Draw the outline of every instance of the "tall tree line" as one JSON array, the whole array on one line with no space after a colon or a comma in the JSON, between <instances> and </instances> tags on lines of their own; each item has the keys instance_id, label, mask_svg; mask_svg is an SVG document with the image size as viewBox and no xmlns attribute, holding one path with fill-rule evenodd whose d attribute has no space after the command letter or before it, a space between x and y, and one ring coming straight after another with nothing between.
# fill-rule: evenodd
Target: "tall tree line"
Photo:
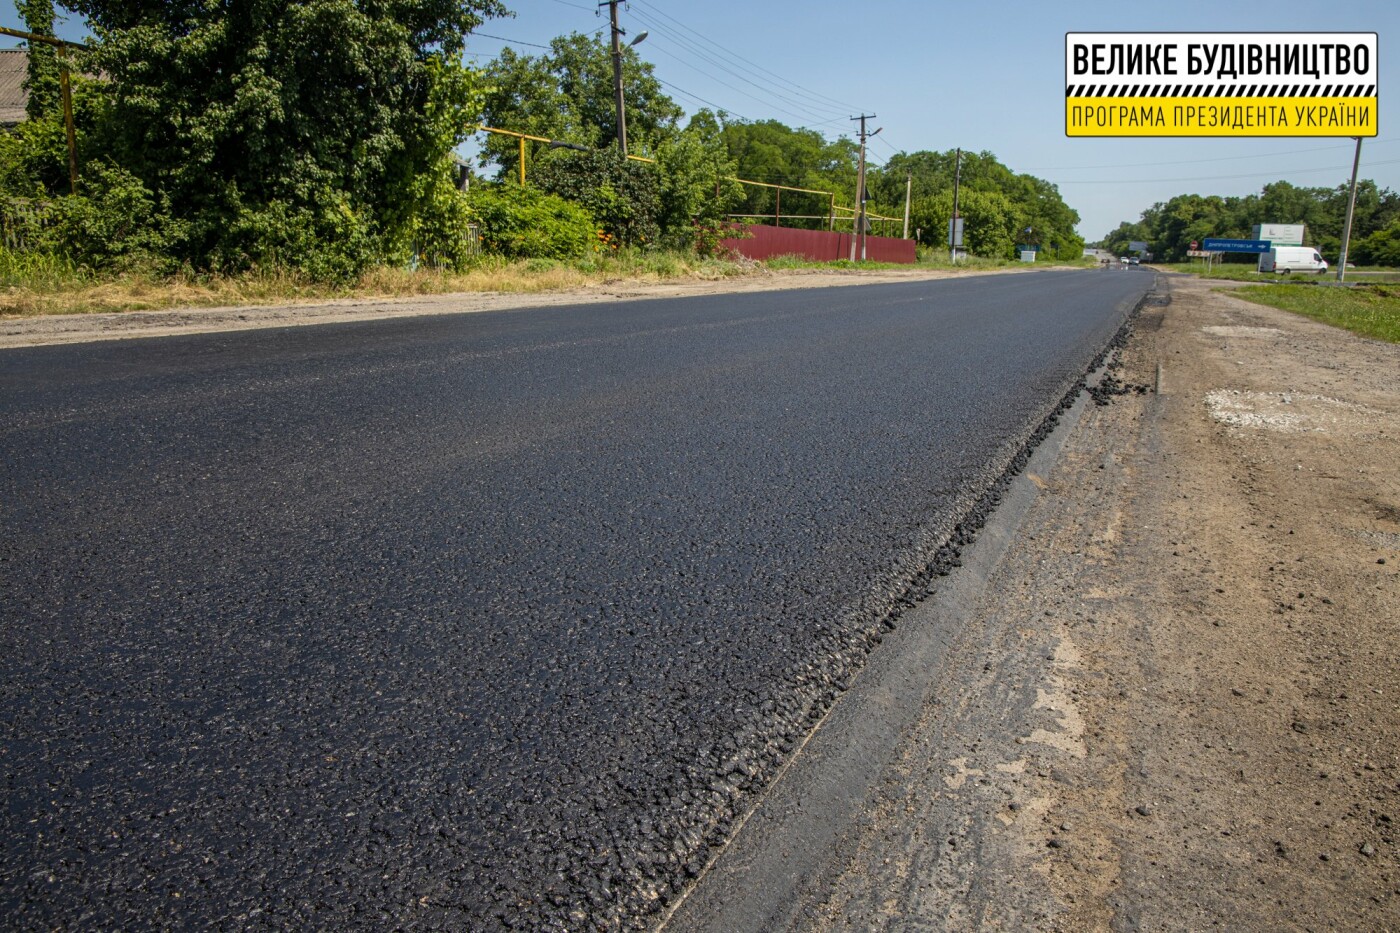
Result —
<instances>
[{"instance_id":1,"label":"tall tree line","mask_svg":"<svg viewBox=\"0 0 1400 933\"><path fill-rule=\"evenodd\" d=\"M1102 241L1102 247L1118 254L1127 253L1130 241L1145 241L1156 258L1170 262L1185 261L1192 240L1199 243L1209 237L1248 238L1255 225L1274 223L1306 224L1305 245L1315 246L1331 263L1338 260L1350 189L1349 182L1333 187L1299 187L1282 180L1265 185L1259 193L1236 198L1183 193L1146 209L1137 221L1122 223ZM1361 264L1400 265L1400 195L1369 180L1359 180L1348 260Z\"/></svg>"},{"instance_id":2,"label":"tall tree line","mask_svg":"<svg viewBox=\"0 0 1400 933\"><path fill-rule=\"evenodd\" d=\"M95 35L91 50L72 56L74 68L93 77L74 88L83 183L78 197L67 196L54 169L65 164L60 114L53 104L46 50L35 49L29 81L34 111L13 133L0 134L0 197L52 200L51 218L34 236L45 246L98 266L139 255L154 262L217 270L277 263L329 277L350 275L376 262L402 259L418 248L452 250L467 212L454 183L452 149L466 137L482 91L478 77L461 63L466 36L486 18L507 12L497 0L402 0L373 4L354 0L244 0L228 4L198 0L68 0L65 8L82 16ZM44 0L20 0L18 7L29 25L52 27L54 6Z\"/></svg>"},{"instance_id":3,"label":"tall tree line","mask_svg":"<svg viewBox=\"0 0 1400 933\"><path fill-rule=\"evenodd\" d=\"M846 136L831 141L812 128L791 127L777 120L743 121L723 112L702 111L682 126L682 110L634 49L623 55L629 146L633 153L662 156L675 141L692 135L712 152L717 140L727 174L761 185L715 185L714 204L735 215L752 215L755 222L781 213L784 226L826 227L831 196L776 189L769 184L835 194L835 203L848 209L855 206L859 145ZM602 39L576 33L553 41L548 51L532 57L507 49L485 69L491 89L484 100L484 124L594 148L607 145L614 132L610 49ZM958 208L964 219L968 249L983 256L1010 257L1018 245L1032 245L1059 259L1080 257L1084 241L1074 231L1079 218L1049 181L1011 171L990 153L963 153ZM911 231L927 247L947 247L947 223L953 212L954 151L899 153L867 171L868 210L891 217L903 217L907 179L912 179ZM505 180L518 172L518 142L508 137L488 136L481 148L481 165ZM557 165L581 160L575 152L535 143L527 145L527 162L539 168L540 184L553 184ZM841 215L849 230L850 210Z\"/></svg>"}]
</instances>

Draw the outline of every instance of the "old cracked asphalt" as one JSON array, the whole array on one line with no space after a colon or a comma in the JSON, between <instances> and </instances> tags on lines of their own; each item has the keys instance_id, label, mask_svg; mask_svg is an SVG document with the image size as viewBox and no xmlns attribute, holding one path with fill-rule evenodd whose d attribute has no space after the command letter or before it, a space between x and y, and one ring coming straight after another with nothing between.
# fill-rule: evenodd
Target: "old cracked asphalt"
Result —
<instances>
[{"instance_id":1,"label":"old cracked asphalt","mask_svg":"<svg viewBox=\"0 0 1400 933\"><path fill-rule=\"evenodd\" d=\"M554 928L643 926L697 874L734 819L873 650L961 517L1113 336L1153 277L1113 269L451 316L7 351L0 355L0 672L0 770L4 783L0 921L8 928Z\"/></svg>"}]
</instances>

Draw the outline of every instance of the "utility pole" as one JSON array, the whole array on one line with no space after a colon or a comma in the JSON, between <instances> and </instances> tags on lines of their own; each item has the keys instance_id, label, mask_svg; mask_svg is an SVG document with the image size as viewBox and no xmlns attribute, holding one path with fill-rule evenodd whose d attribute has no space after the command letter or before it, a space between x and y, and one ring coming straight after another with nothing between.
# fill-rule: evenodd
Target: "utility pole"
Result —
<instances>
[{"instance_id":1,"label":"utility pole","mask_svg":"<svg viewBox=\"0 0 1400 933\"><path fill-rule=\"evenodd\" d=\"M953 216L950 226L950 262L956 265L958 242L957 233L959 214L959 192L961 153L960 147L956 150Z\"/></svg>"},{"instance_id":2,"label":"utility pole","mask_svg":"<svg viewBox=\"0 0 1400 933\"><path fill-rule=\"evenodd\" d=\"M621 31L618 21L618 4L622 0L604 0L599 6L607 5L610 9L612 52L616 120L617 124L617 138L623 157L627 155L627 145L622 60Z\"/></svg>"},{"instance_id":3,"label":"utility pole","mask_svg":"<svg viewBox=\"0 0 1400 933\"><path fill-rule=\"evenodd\" d=\"M1352 228L1357 190L1357 179L1361 149L1362 137L1358 136L1356 140L1356 144L1350 190L1350 196L1342 239L1338 268L1336 279L1340 283L1344 282L1350 236Z\"/></svg>"},{"instance_id":4,"label":"utility pole","mask_svg":"<svg viewBox=\"0 0 1400 933\"><path fill-rule=\"evenodd\" d=\"M911 170L906 173L906 200L904 216L903 234L902 238L908 240L909 231L912 185L912 172Z\"/></svg>"},{"instance_id":5,"label":"utility pole","mask_svg":"<svg viewBox=\"0 0 1400 933\"><path fill-rule=\"evenodd\" d=\"M849 118L853 121L860 120L860 148L857 191L857 207L855 215L855 224L851 244L850 258L853 262L857 259L856 233L858 229L860 242L859 257L863 262L866 257L866 241L865 226L866 218L865 195L866 157L866 139L878 133L880 129L870 133L866 133L866 120L875 119L875 114Z\"/></svg>"}]
</instances>

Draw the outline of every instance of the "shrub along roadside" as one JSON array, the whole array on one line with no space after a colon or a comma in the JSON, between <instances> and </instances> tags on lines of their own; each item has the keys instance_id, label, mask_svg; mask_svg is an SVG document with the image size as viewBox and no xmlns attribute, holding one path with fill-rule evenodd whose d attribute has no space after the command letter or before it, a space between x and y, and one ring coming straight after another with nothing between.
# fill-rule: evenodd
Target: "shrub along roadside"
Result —
<instances>
[{"instance_id":1,"label":"shrub along roadside","mask_svg":"<svg viewBox=\"0 0 1400 933\"><path fill-rule=\"evenodd\" d=\"M268 304L348 298L362 299L476 292L534 293L624 280L645 283L684 280L712 281L791 270L846 272L924 269L952 270L946 265L925 261L916 266L875 263L825 263L784 256L764 263L741 259L701 257L691 250L591 250L581 257L565 259L520 258L479 255L457 271L424 267L411 271L399 266L377 266L348 282L329 282L309 277L305 271L263 267L236 274L200 274L187 269L172 275L150 270L100 274L57 256L11 252L0 245L0 317ZM956 271L973 273L1012 263L981 262L961 264Z\"/></svg>"},{"instance_id":2,"label":"shrub along roadside","mask_svg":"<svg viewBox=\"0 0 1400 933\"><path fill-rule=\"evenodd\" d=\"M531 188L505 184L475 186L469 196L469 203L480 224L483 250L507 259L532 258L560 260L580 258L597 248L599 243L593 219L585 207L561 197Z\"/></svg>"},{"instance_id":3,"label":"shrub along roadside","mask_svg":"<svg viewBox=\"0 0 1400 933\"><path fill-rule=\"evenodd\" d=\"M424 268L412 272L397 266L378 266L345 283L317 280L301 270L259 268L236 274L198 274L188 270L174 274L142 271L100 275L60 257L30 253L15 253L0 246L0 317L268 304L347 298L410 297L420 295L481 292L531 293L557 290L622 279L645 282L680 279L715 280L752 274L763 268L750 262L702 258L687 252L645 251L592 252L575 259L511 259L488 255L478 256L459 271ZM589 225L586 236L597 238Z\"/></svg>"}]
</instances>

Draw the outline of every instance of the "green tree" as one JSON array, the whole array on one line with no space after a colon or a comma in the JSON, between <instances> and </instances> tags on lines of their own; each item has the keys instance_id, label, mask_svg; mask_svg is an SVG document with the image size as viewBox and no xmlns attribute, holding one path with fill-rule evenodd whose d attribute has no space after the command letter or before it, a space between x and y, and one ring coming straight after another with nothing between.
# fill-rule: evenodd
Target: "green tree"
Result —
<instances>
[{"instance_id":1,"label":"green tree","mask_svg":"<svg viewBox=\"0 0 1400 933\"><path fill-rule=\"evenodd\" d=\"M659 190L659 219L665 244L677 248L693 248L705 255L713 253L724 234L725 215L744 197L744 187L733 178L736 167L724 144L717 119L709 111L702 110L690 122L685 131L663 140L658 150Z\"/></svg>"},{"instance_id":2,"label":"green tree","mask_svg":"<svg viewBox=\"0 0 1400 933\"><path fill-rule=\"evenodd\" d=\"M1359 240L1351 241L1348 260L1364 265L1400 266L1400 218L1396 218L1384 227Z\"/></svg>"},{"instance_id":3,"label":"green tree","mask_svg":"<svg viewBox=\"0 0 1400 933\"><path fill-rule=\"evenodd\" d=\"M858 146L845 137L829 142L816 130L791 128L776 120L750 122L725 120L722 125L721 136L735 165L735 175L746 180L834 193L838 204L854 204L858 165ZM831 198L748 185L736 212L765 216L776 212L780 195L784 214L827 215ZM825 221L817 220L800 223L784 220L784 225L823 227Z\"/></svg>"},{"instance_id":4,"label":"green tree","mask_svg":"<svg viewBox=\"0 0 1400 933\"><path fill-rule=\"evenodd\" d=\"M1124 223L1104 240L1106 247L1118 251L1124 248L1123 231L1131 230L1133 239L1148 240L1158 257L1171 261L1183 260L1192 240L1200 241L1208 237L1250 238L1256 225L1274 223L1305 224L1305 244L1314 246L1333 262L1337 259L1350 191L1349 183L1332 188L1303 188L1282 180L1266 184L1259 193L1240 197L1220 197L1183 194L1144 210L1138 223ZM1400 215L1400 194L1379 187L1371 180L1361 179L1358 184L1352 243L1362 261L1373 234L1388 228ZM1241 255L1228 257L1240 263L1253 262L1253 256ZM1373 243L1380 249L1386 237L1378 237Z\"/></svg>"},{"instance_id":5,"label":"green tree","mask_svg":"<svg viewBox=\"0 0 1400 933\"><path fill-rule=\"evenodd\" d=\"M58 51L54 46L38 42L30 43L24 86L29 95L26 105L26 116L30 121L51 113L59 106L60 86ZM29 33L53 37L56 17L53 0L15 0L15 5Z\"/></svg>"},{"instance_id":6,"label":"green tree","mask_svg":"<svg viewBox=\"0 0 1400 933\"><path fill-rule=\"evenodd\" d=\"M481 123L496 128L569 142L597 149L617 139L611 52L608 43L596 37L575 33L552 40L550 52L539 56L520 55L508 47L485 68L485 81L489 88L483 100ZM653 65L642 61L631 48L623 54L623 77L629 152L652 155L663 138L673 133L683 112L653 76ZM518 171L518 140L489 133L481 142L481 166L498 165L500 178ZM540 143L529 143L527 160L551 155Z\"/></svg>"},{"instance_id":7,"label":"green tree","mask_svg":"<svg viewBox=\"0 0 1400 933\"><path fill-rule=\"evenodd\" d=\"M964 224L964 248L974 255L1009 258L1017 241L1016 211L1011 201L1000 192L974 190L959 192L959 212ZM920 231L920 242L924 245L945 250L949 249L948 224L952 215L953 197L951 188L929 197L914 200L911 205L911 225Z\"/></svg>"},{"instance_id":8,"label":"green tree","mask_svg":"<svg viewBox=\"0 0 1400 933\"><path fill-rule=\"evenodd\" d=\"M955 175L958 181L958 210L964 221L964 247L974 254L995 257L1011 257L1018 242L1039 246L1048 257L1067 259L1080 257L1084 240L1074 231L1080 217L1066 204L1053 184L1033 176L1015 173L989 152L962 152L960 172L957 151L896 153L868 184L880 212L897 215L903 211L906 183L912 191L911 222L922 245L948 249L948 226L952 213Z\"/></svg>"},{"instance_id":9,"label":"green tree","mask_svg":"<svg viewBox=\"0 0 1400 933\"><path fill-rule=\"evenodd\" d=\"M172 215L189 221L173 252L195 265L237 268L270 261L306 268L316 274L347 276L376 260L406 256L426 218L447 216L440 199L455 196L441 182L451 170L450 149L463 138L480 90L476 77L459 63L465 35L486 17L505 12L497 0L397 0L392 4L367 4L344 0L250 0L234 4L140 0L72 0L71 7L87 17L101 39L93 61L107 76L108 108L102 131L104 151L135 176Z\"/></svg>"}]
</instances>

